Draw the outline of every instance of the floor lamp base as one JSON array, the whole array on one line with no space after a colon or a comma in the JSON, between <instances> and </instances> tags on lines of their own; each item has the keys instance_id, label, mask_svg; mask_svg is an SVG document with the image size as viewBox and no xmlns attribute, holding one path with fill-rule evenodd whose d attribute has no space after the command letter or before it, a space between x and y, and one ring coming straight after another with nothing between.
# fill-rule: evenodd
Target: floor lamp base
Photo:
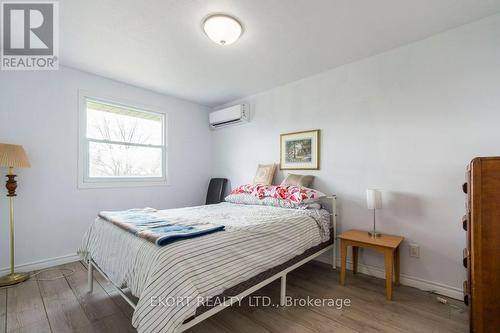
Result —
<instances>
[{"instance_id":1,"label":"floor lamp base","mask_svg":"<svg viewBox=\"0 0 500 333\"><path fill-rule=\"evenodd\" d=\"M0 277L0 287L2 287L14 285L25 281L29 279L30 275L29 273L13 273L2 277Z\"/></svg>"}]
</instances>

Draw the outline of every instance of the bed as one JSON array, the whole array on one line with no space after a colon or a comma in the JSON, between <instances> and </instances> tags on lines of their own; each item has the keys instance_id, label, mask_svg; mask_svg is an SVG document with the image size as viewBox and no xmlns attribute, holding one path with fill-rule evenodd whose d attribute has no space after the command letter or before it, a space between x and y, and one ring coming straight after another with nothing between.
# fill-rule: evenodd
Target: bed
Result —
<instances>
[{"instance_id":1,"label":"bed","mask_svg":"<svg viewBox=\"0 0 500 333\"><path fill-rule=\"evenodd\" d=\"M328 209L292 209L268 206L245 205L225 202L218 204L159 211L170 221L195 224L202 223L224 224L226 230L195 238L183 240L161 247L123 230L98 217L86 233L79 251L80 257L88 263L89 281L89 291L92 292L92 270L96 269L115 286L120 294L135 309L131 323L140 332L182 332L277 279L281 279L281 304L284 304L286 293L286 273L328 251L333 251L333 268L336 260L334 242L336 225L335 195L322 200L322 206ZM139 300L135 303L124 293L125 287Z\"/></svg>"}]
</instances>

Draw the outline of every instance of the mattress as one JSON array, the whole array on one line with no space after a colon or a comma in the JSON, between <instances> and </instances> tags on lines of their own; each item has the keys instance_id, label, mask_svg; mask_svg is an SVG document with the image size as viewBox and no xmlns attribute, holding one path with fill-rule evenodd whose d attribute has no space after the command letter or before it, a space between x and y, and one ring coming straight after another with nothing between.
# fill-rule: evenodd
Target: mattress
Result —
<instances>
[{"instance_id":1,"label":"mattress","mask_svg":"<svg viewBox=\"0 0 500 333\"><path fill-rule=\"evenodd\" d=\"M116 285L128 288L139 300L132 319L132 325L140 332L174 332L185 321L201 311L203 301L228 292L233 288L240 287L302 255L308 250L328 243L330 239L330 219L328 211L312 209L301 210L266 206L243 205L228 203L159 211L163 216L173 223L191 224L208 223L226 226L224 231L192 239L183 240L164 247L159 247L143 239L137 237L99 218L94 222L86 233L79 251L83 260L91 257Z\"/></svg>"}]
</instances>

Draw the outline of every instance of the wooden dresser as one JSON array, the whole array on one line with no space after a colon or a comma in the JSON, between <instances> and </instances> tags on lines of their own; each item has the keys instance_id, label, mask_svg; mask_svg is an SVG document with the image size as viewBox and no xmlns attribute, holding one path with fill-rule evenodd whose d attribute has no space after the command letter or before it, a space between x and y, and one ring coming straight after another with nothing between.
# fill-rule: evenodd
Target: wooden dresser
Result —
<instances>
[{"instance_id":1,"label":"wooden dresser","mask_svg":"<svg viewBox=\"0 0 500 333\"><path fill-rule=\"evenodd\" d=\"M467 246L464 250L464 258L463 263L467 270L467 279L464 283L464 302L470 307L470 331L475 333L500 332L500 157L483 157L472 160L467 169L466 182L463 186L463 191L467 194L466 205L466 214L463 219L463 227L467 234Z\"/></svg>"}]
</instances>

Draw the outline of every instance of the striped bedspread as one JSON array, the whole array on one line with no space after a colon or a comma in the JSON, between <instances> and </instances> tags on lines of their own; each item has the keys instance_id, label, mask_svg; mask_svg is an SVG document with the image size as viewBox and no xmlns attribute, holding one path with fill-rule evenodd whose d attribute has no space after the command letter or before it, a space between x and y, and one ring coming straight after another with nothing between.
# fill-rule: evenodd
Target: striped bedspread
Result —
<instances>
[{"instance_id":1,"label":"striped bedspread","mask_svg":"<svg viewBox=\"0 0 500 333\"><path fill-rule=\"evenodd\" d=\"M159 211L165 218L184 224L206 224L225 225L226 231L192 239L182 240L163 247L159 247L143 239L137 237L99 218L93 223L85 235L79 252L83 260L90 256L116 285L128 287L139 300L131 322L138 332L174 332L187 319L195 315L200 302L223 293L223 291L287 261L313 247L328 240L330 236L330 221L328 212L324 210L302 210L273 207L223 203L212 205Z\"/></svg>"}]
</instances>

